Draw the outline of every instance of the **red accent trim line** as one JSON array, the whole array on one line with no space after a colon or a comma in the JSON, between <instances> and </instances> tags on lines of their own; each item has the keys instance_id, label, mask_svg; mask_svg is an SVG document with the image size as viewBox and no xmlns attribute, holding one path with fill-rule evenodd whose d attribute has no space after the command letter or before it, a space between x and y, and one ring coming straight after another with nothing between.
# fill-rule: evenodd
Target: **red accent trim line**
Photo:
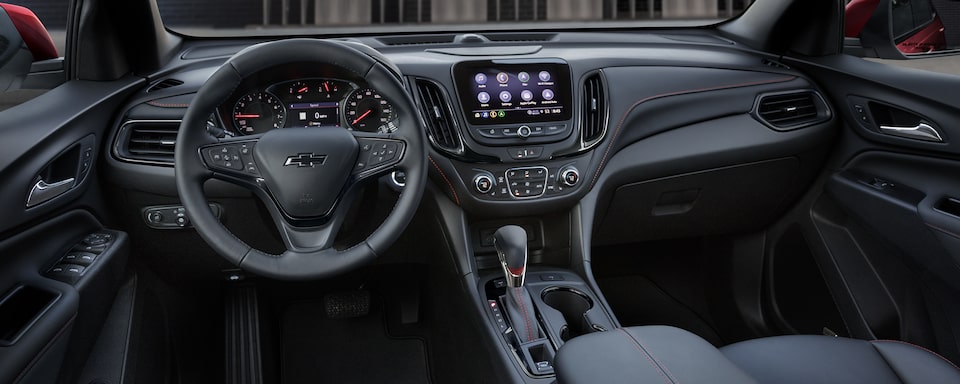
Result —
<instances>
[{"instance_id":1,"label":"red accent trim line","mask_svg":"<svg viewBox=\"0 0 960 384\"><path fill-rule=\"evenodd\" d=\"M627 339L631 341L631 345L642 355L643 355L651 366L658 372L665 383L670 384L675 384L675 381L670 378L664 370L665 368L655 362L650 354L640 345L638 341L622 328L616 329L621 332Z\"/></svg>"},{"instance_id":2,"label":"red accent trim line","mask_svg":"<svg viewBox=\"0 0 960 384\"><path fill-rule=\"evenodd\" d=\"M914 347L924 351L933 355L937 357L947 363L955 369L960 371L960 367L948 359L941 355L937 353L922 346L915 344L899 340L875 340L870 343L876 343L880 342L901 344Z\"/></svg>"},{"instance_id":3,"label":"red accent trim line","mask_svg":"<svg viewBox=\"0 0 960 384\"><path fill-rule=\"evenodd\" d=\"M611 149L614 145L624 123L626 118L630 115L635 108L644 103L659 98L689 94L719 90L778 83L791 81L797 78L796 76L792 76L777 79L726 85L696 89L671 92L650 96L636 101L624 114L621 118L605 150L600 163L591 181L590 188L594 187L599 176L605 165Z\"/></svg>"},{"instance_id":4,"label":"red accent trim line","mask_svg":"<svg viewBox=\"0 0 960 384\"><path fill-rule=\"evenodd\" d=\"M534 337L529 316L526 307L525 303L522 298L522 295L519 294L522 288L518 287L514 289L514 296L517 302L521 309L522 315L524 319L527 336L527 342L530 342L534 340Z\"/></svg>"},{"instance_id":5,"label":"red accent trim line","mask_svg":"<svg viewBox=\"0 0 960 384\"><path fill-rule=\"evenodd\" d=\"M455 189L452 183L443 171L430 155L428 155L428 159L439 173L446 183L450 190L454 198L455 203L459 206L460 205L460 201Z\"/></svg>"}]
</instances>

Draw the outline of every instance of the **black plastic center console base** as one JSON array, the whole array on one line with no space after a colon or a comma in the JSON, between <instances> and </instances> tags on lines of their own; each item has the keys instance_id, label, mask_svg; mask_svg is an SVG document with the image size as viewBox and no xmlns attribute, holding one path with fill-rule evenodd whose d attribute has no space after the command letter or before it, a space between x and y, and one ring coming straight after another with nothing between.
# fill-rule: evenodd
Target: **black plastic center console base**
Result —
<instances>
[{"instance_id":1,"label":"black plastic center console base","mask_svg":"<svg viewBox=\"0 0 960 384\"><path fill-rule=\"evenodd\" d=\"M487 303L486 312L489 321L511 349L517 362L529 376L536 377L554 376L553 358L557 349L567 341L583 334L613 330L615 326L610 313L580 276L570 271L559 269L531 268L526 275L525 286L531 296L540 328L546 337L521 344L515 337L512 327L504 310L505 306L502 298L506 291L506 282L502 274L490 273L480 280L481 290Z\"/></svg>"}]
</instances>

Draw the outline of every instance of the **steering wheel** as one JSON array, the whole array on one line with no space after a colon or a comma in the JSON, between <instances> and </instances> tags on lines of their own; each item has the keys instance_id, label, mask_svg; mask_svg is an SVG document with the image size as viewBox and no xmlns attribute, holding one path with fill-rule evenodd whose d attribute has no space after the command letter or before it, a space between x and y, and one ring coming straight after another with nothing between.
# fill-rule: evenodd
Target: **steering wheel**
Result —
<instances>
[{"instance_id":1,"label":"steering wheel","mask_svg":"<svg viewBox=\"0 0 960 384\"><path fill-rule=\"evenodd\" d=\"M225 62L203 85L183 117L175 148L175 171L178 194L190 220L199 234L215 251L240 268L264 276L286 280L316 279L338 274L372 260L387 250L399 236L414 215L426 183L427 145L422 122L413 103L397 75L381 60L346 43L311 39L289 39L255 45L241 51ZM329 73L341 73L374 88L394 105L395 131L388 134L367 133L332 127L291 128L275 129L260 135L219 138L207 132L206 122L211 113L234 92L243 80L264 70L287 64L306 64ZM203 192L203 183L210 179L219 179L248 188L264 202L283 240L285 251L278 255L267 253L249 246L224 227L210 210ZM392 171L403 171L406 176L406 183L393 210L365 240L346 249L335 249L333 244L348 213L351 197L362 183Z\"/></svg>"}]
</instances>

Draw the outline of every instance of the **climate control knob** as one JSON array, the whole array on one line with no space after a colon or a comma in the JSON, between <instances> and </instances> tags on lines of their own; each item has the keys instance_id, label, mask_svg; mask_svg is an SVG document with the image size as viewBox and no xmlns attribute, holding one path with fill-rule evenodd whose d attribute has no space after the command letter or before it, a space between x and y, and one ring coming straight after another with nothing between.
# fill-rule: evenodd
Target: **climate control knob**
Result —
<instances>
[{"instance_id":1,"label":"climate control knob","mask_svg":"<svg viewBox=\"0 0 960 384\"><path fill-rule=\"evenodd\" d=\"M564 186L572 187L578 184L580 177L578 170L573 166L563 168L559 174L559 180Z\"/></svg>"},{"instance_id":2,"label":"climate control knob","mask_svg":"<svg viewBox=\"0 0 960 384\"><path fill-rule=\"evenodd\" d=\"M488 174L479 174L473 178L475 188L479 193L484 194L489 193L493 189L494 183L492 176Z\"/></svg>"}]
</instances>

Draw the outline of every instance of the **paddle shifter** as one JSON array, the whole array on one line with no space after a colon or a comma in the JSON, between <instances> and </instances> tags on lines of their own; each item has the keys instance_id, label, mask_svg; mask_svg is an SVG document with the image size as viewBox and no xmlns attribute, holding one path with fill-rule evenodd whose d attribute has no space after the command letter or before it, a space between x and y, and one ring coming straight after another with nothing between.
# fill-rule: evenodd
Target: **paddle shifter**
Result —
<instances>
[{"instance_id":1,"label":"paddle shifter","mask_svg":"<svg viewBox=\"0 0 960 384\"><path fill-rule=\"evenodd\" d=\"M505 312L520 343L531 342L541 337L532 300L529 293L523 285L526 272L527 254L527 233L521 226L509 225L498 229L494 235L494 244L506 278L507 286L505 297Z\"/></svg>"}]
</instances>

